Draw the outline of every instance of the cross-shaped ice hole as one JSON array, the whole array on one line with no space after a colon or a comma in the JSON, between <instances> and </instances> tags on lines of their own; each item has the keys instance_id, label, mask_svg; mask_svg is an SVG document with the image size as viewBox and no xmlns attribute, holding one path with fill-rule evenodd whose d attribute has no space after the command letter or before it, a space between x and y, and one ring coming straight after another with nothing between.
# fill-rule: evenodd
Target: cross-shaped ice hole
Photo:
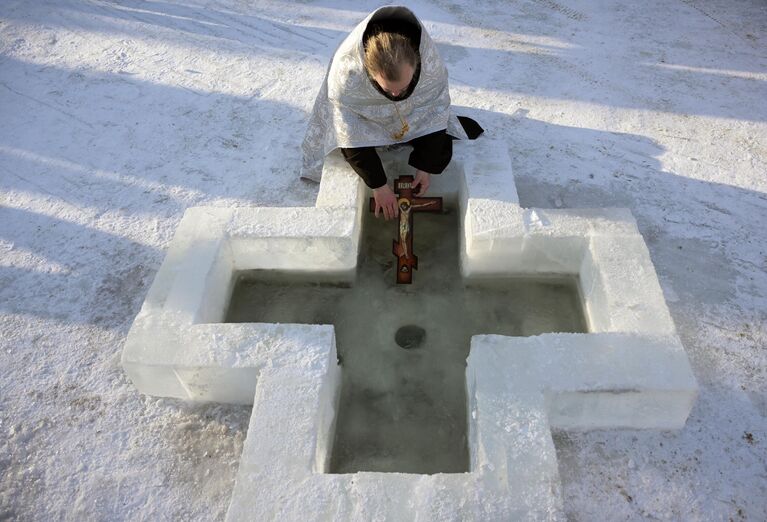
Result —
<instances>
[{"instance_id":1,"label":"cross-shaped ice hole","mask_svg":"<svg viewBox=\"0 0 767 522\"><path fill-rule=\"evenodd\" d=\"M447 201L445 214L420 214L415 244L421 260L418 278L411 287L394 283L395 258L391 253L392 223L366 216L356 281L352 286L318 281L310 274L295 276L260 272L243 274L234 291L226 322L243 322L333 324L338 354L343 363L343 384L329 472L383 471L417 473L468 472L465 370L471 336L485 332L519 337L550 332L586 332L586 328L575 279L491 278L466 286L459 272L459 219L454 205ZM419 347L403 350L395 340L396 333L408 324L422 328L424 336Z\"/></svg>"},{"instance_id":2,"label":"cross-shaped ice hole","mask_svg":"<svg viewBox=\"0 0 767 522\"><path fill-rule=\"evenodd\" d=\"M684 425L696 396L696 384L667 308L648 251L629 211L622 209L524 209L519 206L506 145L481 138L474 143L456 143L451 167L433 183L430 193L457 198L459 203L461 276L469 279L512 274L536 277L546 273L578 278L589 333L551 333L534 336L474 335L465 373L469 464L467 473L406 474L369 472L328 474L341 378L333 327L307 324L222 323L236 273L248 270L302 272L338 280L353 280L357 262L362 213L366 211L364 188L340 157L327 158L316 208L194 208L187 211L125 344L122 365L143 393L189 399L253 404L253 412L227 519L232 520L444 520L555 519L563 515L555 452L549 429L639 428L678 429Z\"/></svg>"}]
</instances>

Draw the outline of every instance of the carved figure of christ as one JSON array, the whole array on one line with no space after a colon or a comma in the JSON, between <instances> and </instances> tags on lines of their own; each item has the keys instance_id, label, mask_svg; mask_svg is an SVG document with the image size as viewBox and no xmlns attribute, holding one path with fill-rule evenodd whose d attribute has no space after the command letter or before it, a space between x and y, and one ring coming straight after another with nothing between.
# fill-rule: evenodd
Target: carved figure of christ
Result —
<instances>
[{"instance_id":1,"label":"carved figure of christ","mask_svg":"<svg viewBox=\"0 0 767 522\"><path fill-rule=\"evenodd\" d=\"M412 270L418 268L418 259L413 250L413 213L422 211L431 212L442 212L442 197L416 197L412 193L413 176L402 175L395 182L395 192L399 195L398 202L399 210L398 239L394 240L392 252L398 258L397 265L396 280L398 284L412 284ZM370 197L370 211L375 212L375 200Z\"/></svg>"}]
</instances>

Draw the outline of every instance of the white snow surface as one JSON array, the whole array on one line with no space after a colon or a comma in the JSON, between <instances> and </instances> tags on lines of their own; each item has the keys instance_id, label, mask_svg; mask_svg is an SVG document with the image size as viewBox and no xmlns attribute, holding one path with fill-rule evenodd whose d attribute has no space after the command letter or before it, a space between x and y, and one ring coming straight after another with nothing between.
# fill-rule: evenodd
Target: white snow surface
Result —
<instances>
[{"instance_id":1,"label":"white snow surface","mask_svg":"<svg viewBox=\"0 0 767 522\"><path fill-rule=\"evenodd\" d=\"M192 206L314 206L318 187L298 180L300 145L310 108L336 44L379 2L110 1L5 1L0 11L0 520L107 520L222 519L227 508L250 413L249 407L193 404L139 395L118 364L122 346L185 208ZM517 1L417 0L409 3L436 41L450 72L452 101L508 145L523 207L628 207L636 217L700 387L700 395L685 428L679 432L629 431L568 432L555 435L567 515L574 520L767 520L767 234L767 7L763 0L677 0L665 1L521 0Z\"/></svg>"}]
</instances>

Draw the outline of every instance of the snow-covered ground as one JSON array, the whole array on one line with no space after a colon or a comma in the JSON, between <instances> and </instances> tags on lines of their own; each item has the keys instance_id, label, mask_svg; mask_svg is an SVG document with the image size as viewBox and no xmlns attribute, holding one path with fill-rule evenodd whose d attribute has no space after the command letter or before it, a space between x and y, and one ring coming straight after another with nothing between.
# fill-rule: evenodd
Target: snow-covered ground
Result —
<instances>
[{"instance_id":1,"label":"snow-covered ground","mask_svg":"<svg viewBox=\"0 0 767 522\"><path fill-rule=\"evenodd\" d=\"M299 147L308 112L336 44L378 2L108 1L3 1L0 10L0 520L221 519L226 510L250 412L246 407L189 404L139 395L118 365L122 345L185 208L198 205L313 206L318 187L298 181ZM523 206L561 207L628 206L636 216L702 390L685 429L677 433L618 431L555 434L568 516L574 520L767 520L767 57L767 4L762 0L652 0L645 2L580 0L410 1L438 44L450 71L453 101L509 146Z\"/></svg>"}]
</instances>

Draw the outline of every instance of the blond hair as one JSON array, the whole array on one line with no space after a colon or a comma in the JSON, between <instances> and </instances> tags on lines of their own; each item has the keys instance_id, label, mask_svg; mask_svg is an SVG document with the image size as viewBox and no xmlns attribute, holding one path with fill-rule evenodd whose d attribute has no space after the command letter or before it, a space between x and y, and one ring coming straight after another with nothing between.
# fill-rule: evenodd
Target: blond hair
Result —
<instances>
[{"instance_id":1,"label":"blond hair","mask_svg":"<svg viewBox=\"0 0 767 522\"><path fill-rule=\"evenodd\" d=\"M401 66L407 63L415 69L418 62L418 55L411 42L406 36L397 33L379 32L370 37L366 42L364 64L370 75L380 75L391 82L400 80Z\"/></svg>"}]
</instances>

